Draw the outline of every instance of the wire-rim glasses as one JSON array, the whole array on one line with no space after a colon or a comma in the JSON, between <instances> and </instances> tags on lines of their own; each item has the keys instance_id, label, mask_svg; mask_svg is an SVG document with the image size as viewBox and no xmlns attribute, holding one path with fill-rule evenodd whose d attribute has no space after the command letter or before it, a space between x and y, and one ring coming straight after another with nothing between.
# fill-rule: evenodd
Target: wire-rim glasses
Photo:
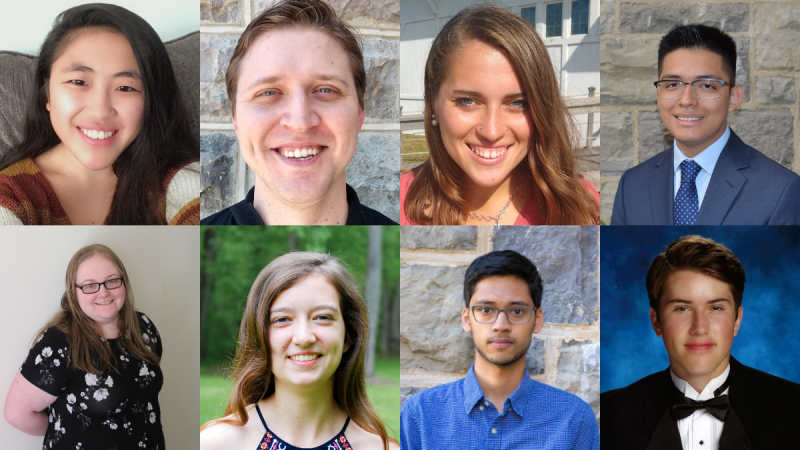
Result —
<instances>
[{"instance_id":1,"label":"wire-rim glasses","mask_svg":"<svg viewBox=\"0 0 800 450\"><path fill-rule=\"evenodd\" d=\"M702 79L691 82L686 82L679 80L660 80L653 83L657 89L657 94L659 98L666 100L676 100L682 97L687 84L692 86L693 92L698 99L715 99L720 97L722 93L722 87L726 85L733 87L733 84L723 80L713 79Z\"/></svg>"},{"instance_id":2,"label":"wire-rim glasses","mask_svg":"<svg viewBox=\"0 0 800 450\"><path fill-rule=\"evenodd\" d=\"M512 306L505 308L500 308L490 305L476 305L470 307L475 321L479 323L489 324L495 322L501 312L505 314L508 321L513 324L523 324L529 322L535 309L531 306L519 305Z\"/></svg>"},{"instance_id":3,"label":"wire-rim glasses","mask_svg":"<svg viewBox=\"0 0 800 450\"><path fill-rule=\"evenodd\" d=\"M90 283L82 286L76 285L74 286L82 290L81 291L85 294L91 294L95 293L99 291L101 285L105 286L106 290L111 290L119 288L123 285L123 278L120 277L107 280L101 283Z\"/></svg>"}]
</instances>

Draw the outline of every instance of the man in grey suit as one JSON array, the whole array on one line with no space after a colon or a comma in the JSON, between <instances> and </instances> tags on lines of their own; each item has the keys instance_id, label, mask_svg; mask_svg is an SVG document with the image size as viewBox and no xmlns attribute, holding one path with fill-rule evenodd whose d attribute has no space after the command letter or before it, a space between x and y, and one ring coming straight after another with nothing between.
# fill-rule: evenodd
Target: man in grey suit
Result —
<instances>
[{"instance_id":1,"label":"man in grey suit","mask_svg":"<svg viewBox=\"0 0 800 450\"><path fill-rule=\"evenodd\" d=\"M742 88L735 85L736 46L732 38L718 29L701 25L687 25L674 27L660 42L658 58L659 81L655 82L659 110L663 122L675 139L672 147L624 173L619 182L611 220L613 225L800 225L800 177L743 142L727 125L727 114L738 107L744 95Z\"/></svg>"}]
</instances>

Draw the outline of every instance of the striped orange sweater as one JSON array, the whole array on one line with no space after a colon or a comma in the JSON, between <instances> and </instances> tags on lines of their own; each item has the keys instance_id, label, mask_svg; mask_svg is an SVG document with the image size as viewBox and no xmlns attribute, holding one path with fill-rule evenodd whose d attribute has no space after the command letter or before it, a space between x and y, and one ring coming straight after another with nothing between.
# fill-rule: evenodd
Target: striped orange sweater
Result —
<instances>
[{"instance_id":1,"label":"striped orange sweater","mask_svg":"<svg viewBox=\"0 0 800 450\"><path fill-rule=\"evenodd\" d=\"M53 189L32 159L25 159L13 164L0 172L0 225L69 225L70 222ZM166 195L160 200L158 208L163 212L169 225L199 225L200 204L199 200L200 186L200 166L198 161L182 167L171 170L164 179Z\"/></svg>"}]
</instances>

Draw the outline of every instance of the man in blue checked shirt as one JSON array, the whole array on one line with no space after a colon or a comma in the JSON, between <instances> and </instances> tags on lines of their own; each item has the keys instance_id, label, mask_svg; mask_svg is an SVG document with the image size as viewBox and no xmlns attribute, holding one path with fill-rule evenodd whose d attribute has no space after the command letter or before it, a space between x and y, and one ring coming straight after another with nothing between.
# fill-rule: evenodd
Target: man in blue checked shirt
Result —
<instances>
[{"instance_id":1,"label":"man in blue checked shirt","mask_svg":"<svg viewBox=\"0 0 800 450\"><path fill-rule=\"evenodd\" d=\"M476 449L519 450L600 450L597 422L590 406L574 395L532 380L526 369L525 359L533 334L540 332L544 323L544 315L541 309L542 281L534 264L516 251L506 250L488 253L476 259L466 271L464 285L465 308L462 313L462 325L465 331L472 334L476 350L475 363L465 378L420 392L408 399L401 410L401 449L456 450Z\"/></svg>"}]
</instances>

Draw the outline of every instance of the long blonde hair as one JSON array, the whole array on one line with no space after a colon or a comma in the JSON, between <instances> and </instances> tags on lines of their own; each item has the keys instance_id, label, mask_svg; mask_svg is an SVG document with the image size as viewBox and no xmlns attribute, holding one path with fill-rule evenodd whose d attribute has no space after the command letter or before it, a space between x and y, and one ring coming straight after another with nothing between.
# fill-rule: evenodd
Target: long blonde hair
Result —
<instances>
[{"instance_id":1,"label":"long blonde hair","mask_svg":"<svg viewBox=\"0 0 800 450\"><path fill-rule=\"evenodd\" d=\"M464 197L466 174L450 157L443 143L440 128L431 124L433 105L444 79L450 71L453 59L464 45L475 39L491 46L508 57L516 73L528 104L533 125L527 159L520 163L526 183L532 183L540 214L547 225L596 225L600 206L581 183L576 168L576 147L572 141L574 123L562 98L546 47L532 26L518 15L507 9L496 5L480 4L462 10L448 22L434 40L425 67L424 90L425 105L424 124L430 155L429 160L414 169L414 180L409 189L404 206L408 218L413 222L424 225L462 225L467 219Z\"/></svg>"},{"instance_id":2,"label":"long blonde hair","mask_svg":"<svg viewBox=\"0 0 800 450\"><path fill-rule=\"evenodd\" d=\"M111 261L121 273L126 296L125 301L119 313L119 337L116 341L121 351L133 358L153 364L159 364L159 357L152 351L148 349L143 339L134 305L134 296L129 277L123 264L116 254L109 248L100 244L94 244L82 248L74 254L68 265L65 282L65 291L61 299L61 312L38 332L33 342L37 342L47 329L54 327L68 336L69 342L69 355L71 367L85 372L97 374L113 371L118 372L116 361L108 341L104 339L102 331L98 324L86 315L79 305L76 285L78 268L85 261L94 255L100 255Z\"/></svg>"},{"instance_id":3,"label":"long blonde hair","mask_svg":"<svg viewBox=\"0 0 800 450\"><path fill-rule=\"evenodd\" d=\"M365 357L369 332L369 320L365 301L359 292L355 280L339 260L328 254L309 252L292 252L279 257L268 264L256 278L250 290L240 328L239 339L232 369L232 376L235 381L230 401L225 410L225 417L208 422L201 429L221 422L242 426L248 422L246 407L270 396L275 392L275 384L271 364L271 355L268 330L270 307L280 294L311 273L319 273L326 277L339 294L345 328L345 342L349 344L334 375L333 399L358 426L371 433L380 436L386 450L390 440L382 422L375 412L366 392L365 373Z\"/></svg>"}]
</instances>

